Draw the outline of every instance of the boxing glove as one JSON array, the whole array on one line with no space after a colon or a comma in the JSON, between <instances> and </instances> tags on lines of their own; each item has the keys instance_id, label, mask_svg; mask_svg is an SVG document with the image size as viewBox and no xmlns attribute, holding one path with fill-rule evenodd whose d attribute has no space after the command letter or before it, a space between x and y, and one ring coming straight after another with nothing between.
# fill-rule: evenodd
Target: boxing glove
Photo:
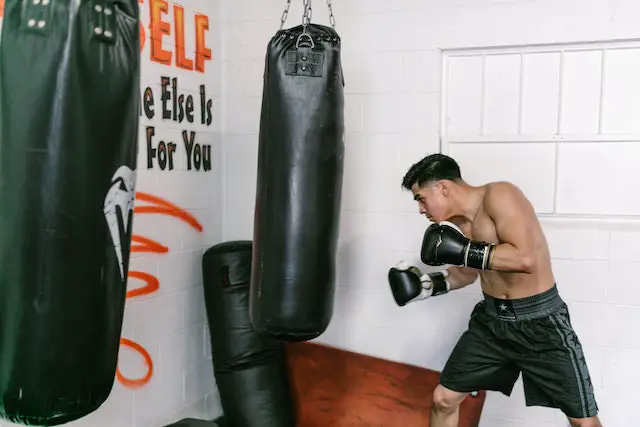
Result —
<instances>
[{"instance_id":1,"label":"boxing glove","mask_svg":"<svg viewBox=\"0 0 640 427\"><path fill-rule=\"evenodd\" d=\"M405 262L401 262L397 266L390 269L388 275L389 284L391 288L393 296L398 306L404 306L412 302L423 300L430 297L444 294L450 291L450 285L446 278L447 272L438 272L427 274L423 274L416 266L411 266Z\"/></svg>"},{"instance_id":2,"label":"boxing glove","mask_svg":"<svg viewBox=\"0 0 640 427\"><path fill-rule=\"evenodd\" d=\"M454 223L444 221L437 224L433 224L428 227L424 234L421 252L421 259L426 265L437 266L447 264L459 266L464 266L481 270L486 270L490 269L490 263L492 254L495 249L495 244L479 241L475 241L468 239Z\"/></svg>"}]
</instances>

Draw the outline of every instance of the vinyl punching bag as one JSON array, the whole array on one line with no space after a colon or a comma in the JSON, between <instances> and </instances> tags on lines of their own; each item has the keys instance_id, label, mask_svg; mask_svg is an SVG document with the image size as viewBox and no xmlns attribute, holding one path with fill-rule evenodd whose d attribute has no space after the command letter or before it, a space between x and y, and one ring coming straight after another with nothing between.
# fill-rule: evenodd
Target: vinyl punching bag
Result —
<instances>
[{"instance_id":1,"label":"vinyl punching bag","mask_svg":"<svg viewBox=\"0 0 640 427\"><path fill-rule=\"evenodd\" d=\"M139 28L137 0L58 0L40 1L6 0L0 47L0 417L26 425L51 426L73 421L94 411L108 398L114 382L124 308L134 199L139 107Z\"/></svg>"},{"instance_id":2,"label":"vinyl punching bag","mask_svg":"<svg viewBox=\"0 0 640 427\"><path fill-rule=\"evenodd\" d=\"M304 25L277 32L269 42L266 58L259 142L257 193L255 209L253 264L251 288L251 317L256 329L284 341L306 341L321 335L330 323L333 313L335 261L339 222L343 169L344 143L344 96L340 38L333 28L307 23L306 9Z\"/></svg>"},{"instance_id":3,"label":"vinyl punching bag","mask_svg":"<svg viewBox=\"0 0 640 427\"><path fill-rule=\"evenodd\" d=\"M249 284L251 272L252 245L250 241L236 241L219 244L207 250L203 258L203 278L205 299L211 336L213 367L226 423L232 427L295 427L295 412L288 377L285 351L282 343L254 330L249 315Z\"/></svg>"}]
</instances>

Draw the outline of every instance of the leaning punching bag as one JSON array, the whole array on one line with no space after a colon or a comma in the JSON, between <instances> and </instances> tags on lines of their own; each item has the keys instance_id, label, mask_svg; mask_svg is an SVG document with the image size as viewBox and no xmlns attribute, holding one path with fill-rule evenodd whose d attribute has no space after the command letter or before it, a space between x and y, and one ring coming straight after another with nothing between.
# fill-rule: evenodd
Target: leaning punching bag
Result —
<instances>
[{"instance_id":1,"label":"leaning punching bag","mask_svg":"<svg viewBox=\"0 0 640 427\"><path fill-rule=\"evenodd\" d=\"M58 0L40 1L6 0L0 51L0 417L27 425L48 426L70 422L93 412L108 398L114 382L124 308L134 199L139 106L139 77L140 67L138 5L136 0Z\"/></svg>"},{"instance_id":2,"label":"leaning punching bag","mask_svg":"<svg viewBox=\"0 0 640 427\"><path fill-rule=\"evenodd\" d=\"M280 30L270 41L266 57L259 144L257 189L254 224L254 242L251 290L251 318L256 329L284 341L303 341L315 338L325 331L332 319L335 288L335 256L338 234L344 157L344 96L340 38L333 28L308 23L308 0L305 0L305 24L286 30Z\"/></svg>"},{"instance_id":3,"label":"leaning punching bag","mask_svg":"<svg viewBox=\"0 0 640 427\"><path fill-rule=\"evenodd\" d=\"M235 241L222 243L208 249L203 256L203 279L205 300L211 337L213 367L226 423L233 427L292 427L296 425L293 399L289 383L285 351L282 343L254 330L249 315L249 284L251 273L252 245L251 241Z\"/></svg>"}]
</instances>

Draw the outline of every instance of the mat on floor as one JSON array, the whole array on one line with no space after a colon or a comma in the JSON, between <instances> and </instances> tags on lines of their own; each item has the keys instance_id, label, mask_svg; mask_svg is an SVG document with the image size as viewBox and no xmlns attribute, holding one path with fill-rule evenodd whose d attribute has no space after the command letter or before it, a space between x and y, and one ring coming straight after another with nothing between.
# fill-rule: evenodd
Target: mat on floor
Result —
<instances>
[{"instance_id":1,"label":"mat on floor","mask_svg":"<svg viewBox=\"0 0 640 427\"><path fill-rule=\"evenodd\" d=\"M216 419L216 421L211 421L199 420L191 418L187 418L165 427L223 427L223 424L219 424Z\"/></svg>"}]
</instances>

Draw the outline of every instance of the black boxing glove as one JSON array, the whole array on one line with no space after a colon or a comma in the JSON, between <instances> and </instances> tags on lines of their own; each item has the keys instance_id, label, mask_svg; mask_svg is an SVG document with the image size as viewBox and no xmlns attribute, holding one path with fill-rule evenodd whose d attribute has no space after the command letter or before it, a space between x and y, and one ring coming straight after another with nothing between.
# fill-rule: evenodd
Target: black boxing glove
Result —
<instances>
[{"instance_id":1,"label":"black boxing glove","mask_svg":"<svg viewBox=\"0 0 640 427\"><path fill-rule=\"evenodd\" d=\"M445 294L450 291L450 285L446 278L448 272L436 272L428 274L423 274L420 269L403 261L399 263L396 267L392 267L389 271L388 276L389 283L394 299L398 306L402 306L434 296Z\"/></svg>"},{"instance_id":2,"label":"black boxing glove","mask_svg":"<svg viewBox=\"0 0 640 427\"><path fill-rule=\"evenodd\" d=\"M493 252L495 249L495 244L478 241L473 241L466 237L456 225L448 221L444 221L437 224L430 225L425 232L421 252L421 259L426 265L437 266L447 264L458 266L464 266L481 270L489 270Z\"/></svg>"}]
</instances>

